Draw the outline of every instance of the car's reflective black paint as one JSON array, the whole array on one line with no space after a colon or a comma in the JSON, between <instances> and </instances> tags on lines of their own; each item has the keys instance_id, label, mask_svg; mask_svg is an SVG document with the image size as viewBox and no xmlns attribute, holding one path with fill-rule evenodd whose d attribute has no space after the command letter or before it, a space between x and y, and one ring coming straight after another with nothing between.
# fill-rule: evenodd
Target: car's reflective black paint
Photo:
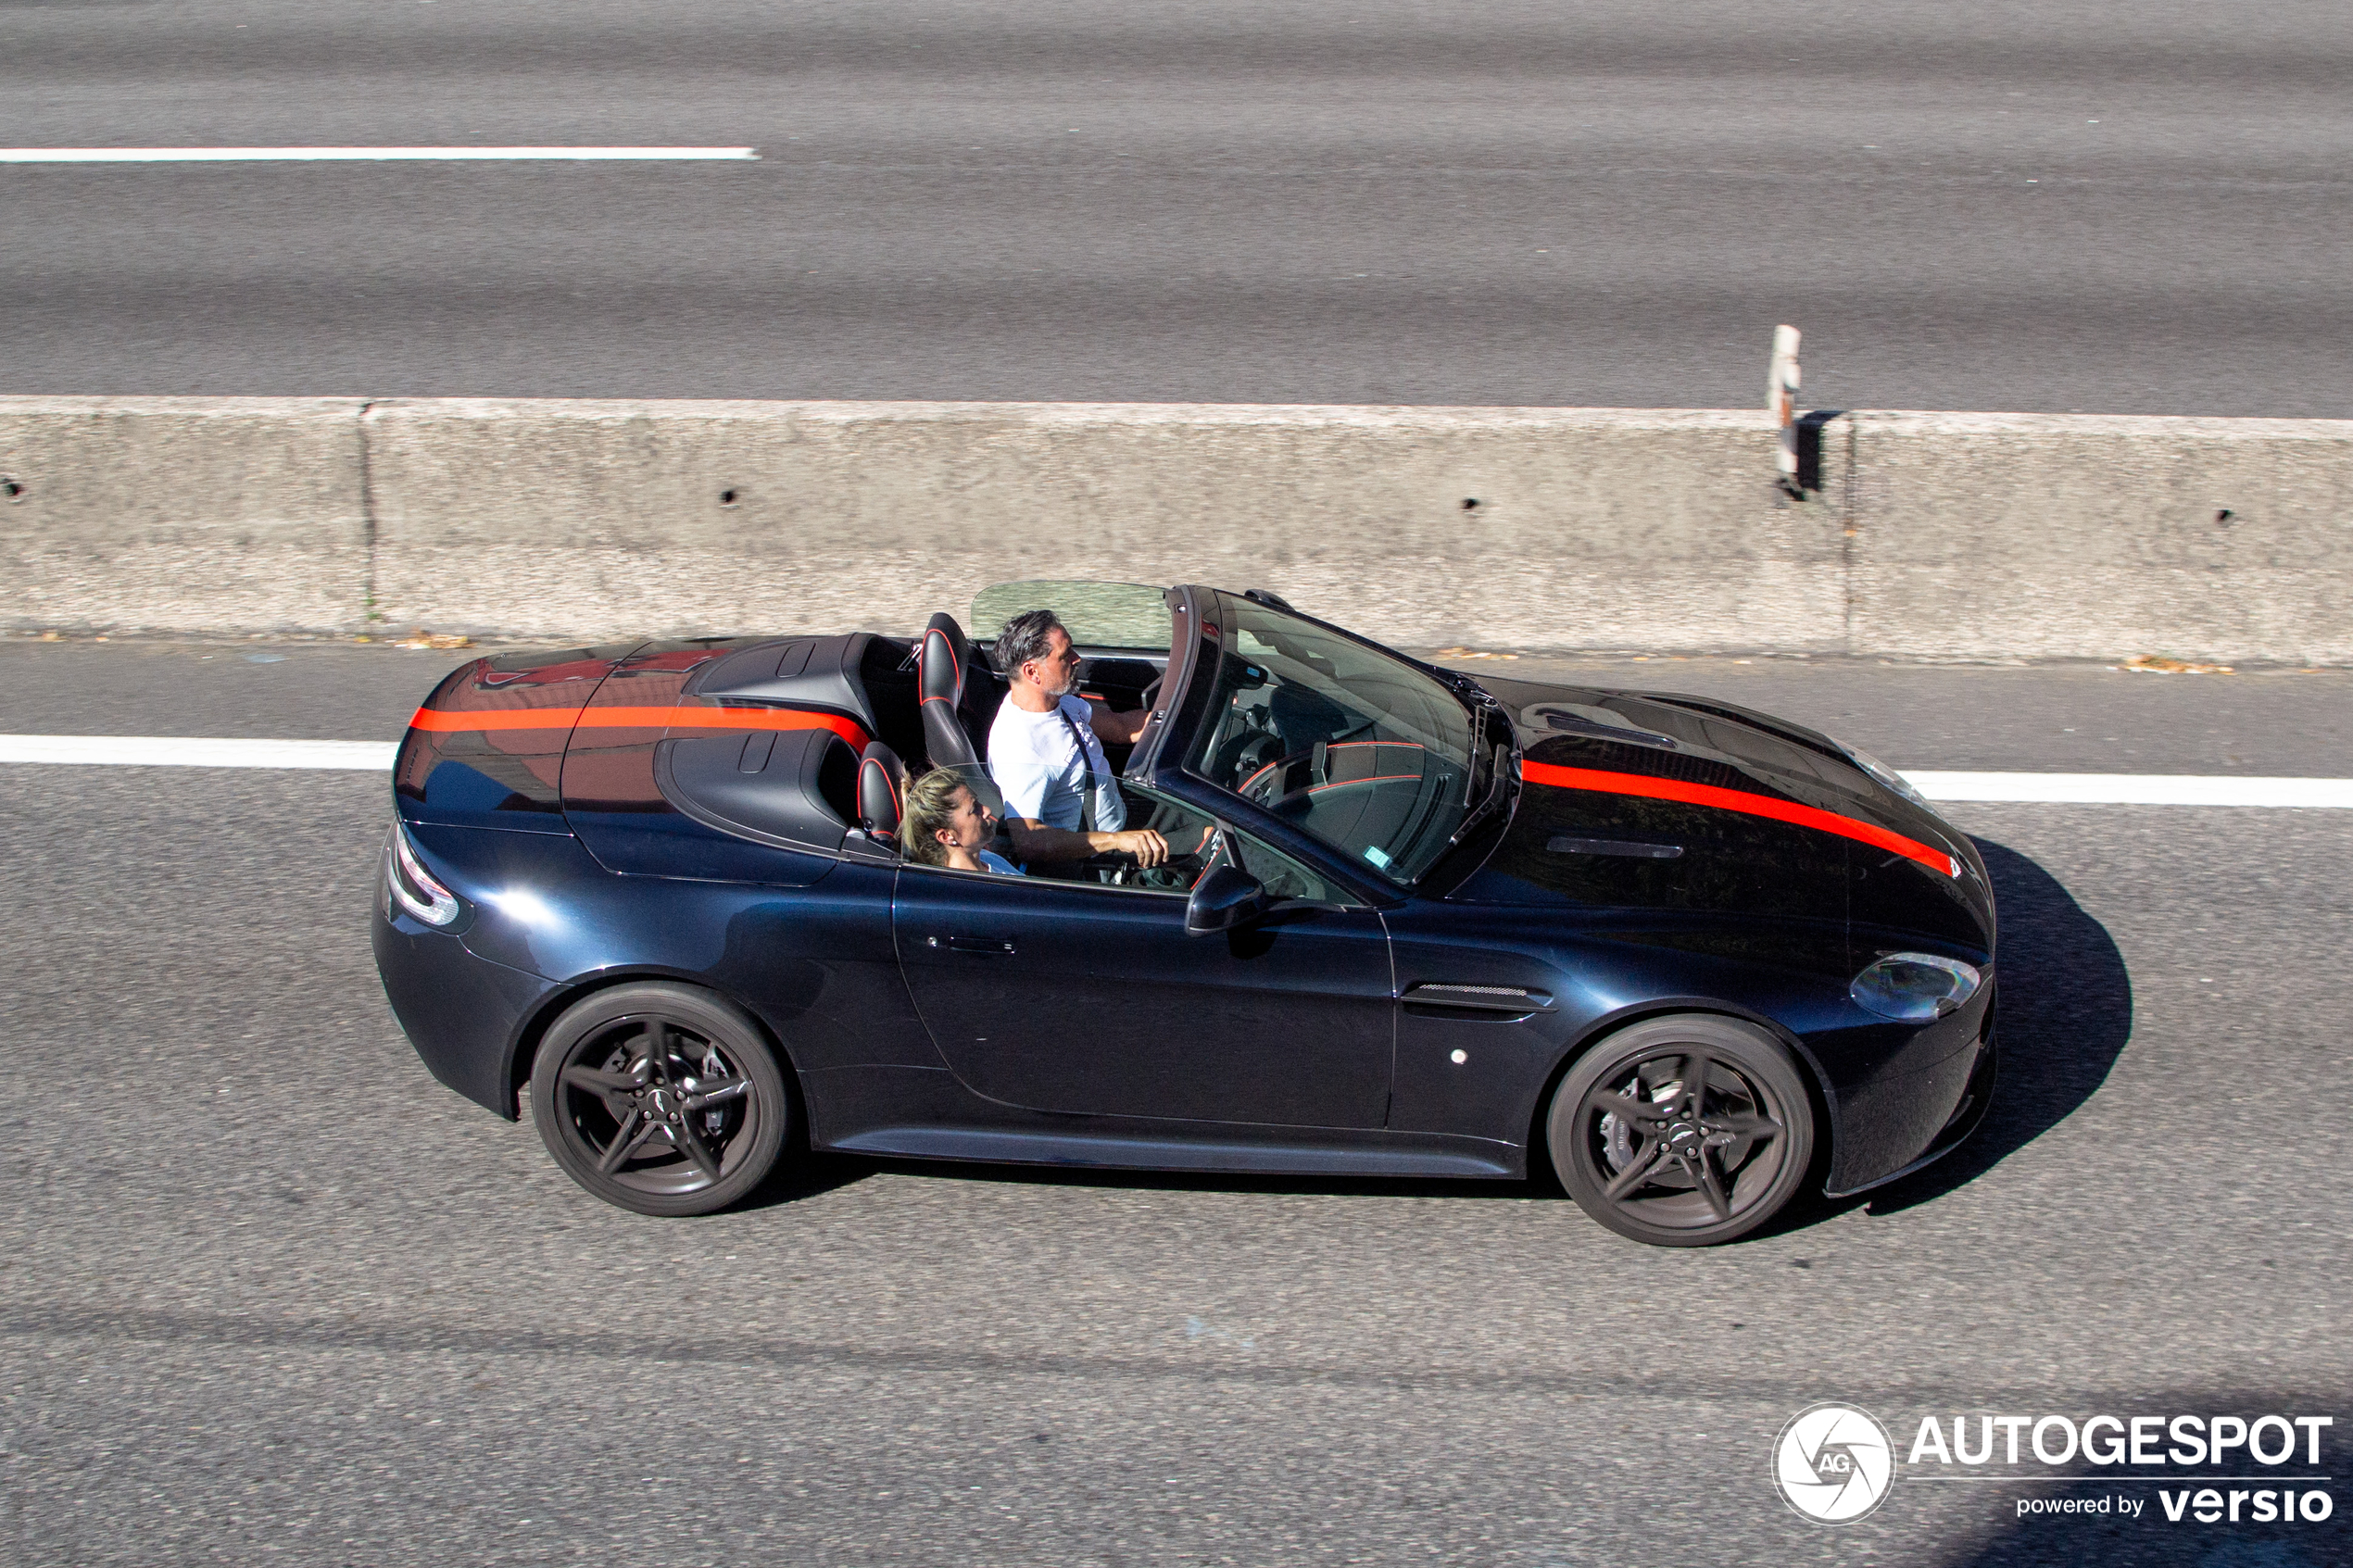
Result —
<instances>
[{"instance_id":1,"label":"car's reflective black paint","mask_svg":"<svg viewBox=\"0 0 2353 1568\"><path fill-rule=\"evenodd\" d=\"M771 1035L813 1147L915 1156L1192 1169L1514 1177L1528 1173L1552 1085L1583 1047L1636 1019L1695 1010L1749 1021L1782 1043L1808 1078L1832 1193L1866 1187L1951 1148L1982 1117L1992 1083L1994 915L1983 868L1967 837L1867 776L1833 742L1791 724L1695 699L1433 674L1464 694L1517 754L1486 814L1415 888L1400 888L1264 810L1179 769L1216 659L1211 590L1179 588L1171 659L1098 658L1102 678L1132 692L1165 664L1160 715L1127 762L1128 780L1297 861L1340 897L1285 902L1237 930L1189 935L1182 894L902 867L889 843L859 829L839 774L839 754L879 738L913 762L923 750L909 641L868 636L673 642L473 662L435 688L395 764L395 804L420 861L464 907L446 930L422 924L379 885L373 943L395 1011L435 1077L510 1118L540 1031L596 987L648 977L694 983L745 1009ZM1931 950L1981 967L1986 982L1958 1011L1923 1027L1877 1018L1848 997L1856 972L1893 949ZM1913 845L1912 854L1737 808L1740 799L1825 814ZM1655 780L1735 808L1540 782L1543 777Z\"/></svg>"}]
</instances>

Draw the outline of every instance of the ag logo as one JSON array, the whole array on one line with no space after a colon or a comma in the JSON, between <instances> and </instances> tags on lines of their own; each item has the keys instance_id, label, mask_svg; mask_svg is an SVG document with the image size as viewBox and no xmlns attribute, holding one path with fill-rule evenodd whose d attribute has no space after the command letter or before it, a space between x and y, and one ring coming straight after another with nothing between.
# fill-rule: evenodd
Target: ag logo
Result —
<instances>
[{"instance_id":1,"label":"ag logo","mask_svg":"<svg viewBox=\"0 0 2353 1568\"><path fill-rule=\"evenodd\" d=\"M1865 1517L1881 1504L1889 1489L1893 1468L1892 1443L1884 1427L1868 1412L1843 1403L1822 1402L1804 1410L1785 1425L1776 1441L1773 1454L1776 1483L1782 1497L1800 1515L1818 1523L1844 1524Z\"/></svg>"}]
</instances>

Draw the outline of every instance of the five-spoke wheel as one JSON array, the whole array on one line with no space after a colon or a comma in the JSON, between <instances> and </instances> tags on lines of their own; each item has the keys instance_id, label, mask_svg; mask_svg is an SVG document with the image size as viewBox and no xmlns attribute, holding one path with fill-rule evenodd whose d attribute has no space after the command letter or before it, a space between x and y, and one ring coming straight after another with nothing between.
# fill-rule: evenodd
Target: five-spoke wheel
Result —
<instances>
[{"instance_id":1,"label":"five-spoke wheel","mask_svg":"<svg viewBox=\"0 0 2353 1568\"><path fill-rule=\"evenodd\" d=\"M1592 1217L1625 1236L1655 1245L1698 1246L1731 1240L1762 1225L1796 1194L1813 1153L1813 1119L1804 1083L1783 1048L1765 1031L1729 1017L1692 1014L1648 1020L1596 1044L1565 1076L1552 1102L1547 1127L1552 1160L1567 1190Z\"/></svg>"},{"instance_id":2,"label":"five-spoke wheel","mask_svg":"<svg viewBox=\"0 0 2353 1568\"><path fill-rule=\"evenodd\" d=\"M710 1213L748 1194L772 1169L784 1142L791 1111L782 1075L757 1025L741 1010L710 993L681 985L649 983L621 985L586 997L550 1024L535 1059L530 1092L534 1121L557 1162L590 1193L636 1212L668 1216Z\"/></svg>"}]
</instances>

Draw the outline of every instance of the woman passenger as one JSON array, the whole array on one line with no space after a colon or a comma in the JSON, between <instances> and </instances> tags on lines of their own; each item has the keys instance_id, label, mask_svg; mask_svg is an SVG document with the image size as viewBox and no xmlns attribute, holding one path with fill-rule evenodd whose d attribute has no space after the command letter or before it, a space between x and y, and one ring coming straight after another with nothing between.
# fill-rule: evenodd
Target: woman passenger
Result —
<instances>
[{"instance_id":1,"label":"woman passenger","mask_svg":"<svg viewBox=\"0 0 2353 1568\"><path fill-rule=\"evenodd\" d=\"M907 786L900 828L902 854L914 862L969 872L1021 875L1021 869L986 847L996 833L997 821L950 768L935 768Z\"/></svg>"}]
</instances>

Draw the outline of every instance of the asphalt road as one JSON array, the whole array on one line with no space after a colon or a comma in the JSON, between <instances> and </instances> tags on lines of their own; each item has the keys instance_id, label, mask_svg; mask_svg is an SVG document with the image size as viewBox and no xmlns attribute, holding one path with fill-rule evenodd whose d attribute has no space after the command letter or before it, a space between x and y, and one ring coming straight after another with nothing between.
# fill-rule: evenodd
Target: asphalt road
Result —
<instances>
[{"instance_id":1,"label":"asphalt road","mask_svg":"<svg viewBox=\"0 0 2353 1568\"><path fill-rule=\"evenodd\" d=\"M1989 1126L1953 1160L1862 1202L1817 1206L1764 1239L1697 1254L1622 1243L1541 1187L1170 1179L826 1159L749 1210L698 1222L651 1222L596 1204L560 1177L535 1140L432 1084L387 1015L364 938L364 900L388 802L374 775L0 766L0 1013L21 1070L0 1077L12 1200L0 1214L0 1534L10 1562L1216 1563L2158 1562L2296 1565L2345 1562L2344 1510L2323 1525L2208 1527L2095 1515L2018 1520L2017 1497L2127 1491L2082 1468L2062 1485L1899 1486L1872 1518L1837 1531L1803 1524L1774 1498L1765 1456L1783 1421L1817 1399L1857 1400L1906 1438L1925 1413L2334 1413L2323 1470L2341 1478L2353 1373L2343 1328L2349 1094L2341 1067L2353 842L2342 812L1994 805L1951 809L1985 847L2005 909L2006 1079ZM1667 684L1780 705L1914 766L2072 766L2135 739L2132 771L2347 771L2346 675L2162 678L2087 671L1941 671L1688 661ZM0 730L387 736L450 656L279 645L0 645ZM2083 719L2115 737L2062 755Z\"/></svg>"},{"instance_id":2,"label":"asphalt road","mask_svg":"<svg viewBox=\"0 0 2353 1568\"><path fill-rule=\"evenodd\" d=\"M1141 7L1040 0L644 5L629 0L323 6L303 0L0 5L0 146L528 144L757 144L761 162L698 165L0 167L1 392L822 397L1750 407L1759 402L1772 326L1801 324L1814 406L2346 417L2353 360L2353 9L2319 0L2246 8L2188 3L1656 5L1209 0Z\"/></svg>"}]
</instances>

